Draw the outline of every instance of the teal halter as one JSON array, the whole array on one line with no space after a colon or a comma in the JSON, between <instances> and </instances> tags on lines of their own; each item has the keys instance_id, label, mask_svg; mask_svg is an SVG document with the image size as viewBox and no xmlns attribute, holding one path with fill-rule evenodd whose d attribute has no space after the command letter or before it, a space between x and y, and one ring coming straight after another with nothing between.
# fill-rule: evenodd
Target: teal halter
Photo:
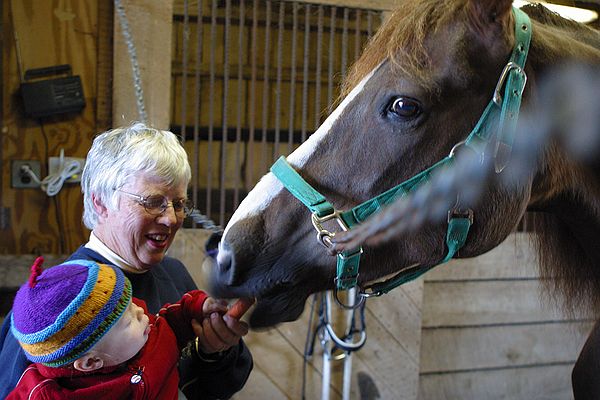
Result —
<instances>
[{"instance_id":1,"label":"teal halter","mask_svg":"<svg viewBox=\"0 0 600 400\"><path fill-rule=\"evenodd\" d=\"M361 223L387 205L415 190L427 182L434 171L453 162L454 150L461 145L468 147L483 157L486 147L497 131L496 144L494 156L496 173L501 172L507 164L511 153L522 96L527 79L524 68L531 40L531 21L525 12L513 7L515 18L516 43L511 55L500 76L492 98L476 125L466 139L455 146L447 157L404 182L369 200L347 211L338 211L318 192L299 175L283 156L278 159L271 168L271 172L278 178L288 191L301 201L312 213L312 222L317 232L318 240L326 247L331 247L331 239L335 234L325 229L323 224L334 219L343 230L348 230ZM473 218L472 210L468 209L464 212L454 209L448 212L448 225L446 237L447 255L438 265L448 262L465 243ZM359 265L362 248L337 253L337 276L335 280L336 290L345 290L357 286ZM406 268L387 281L369 286L370 292L361 291L361 298L381 295L400 285L419 277L434 266ZM500 94L504 86L504 95Z\"/></svg>"}]
</instances>

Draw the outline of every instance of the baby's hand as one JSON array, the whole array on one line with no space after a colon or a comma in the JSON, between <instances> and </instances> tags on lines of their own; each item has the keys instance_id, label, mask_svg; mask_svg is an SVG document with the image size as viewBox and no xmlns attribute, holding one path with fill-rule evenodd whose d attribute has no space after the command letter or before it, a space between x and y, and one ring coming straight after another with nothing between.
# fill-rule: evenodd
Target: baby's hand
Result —
<instances>
[{"instance_id":1,"label":"baby's hand","mask_svg":"<svg viewBox=\"0 0 600 400\"><path fill-rule=\"evenodd\" d=\"M216 299L212 297L207 297L203 305L202 312L204 317L210 316L214 312L221 314L226 313L228 309L226 301L220 299Z\"/></svg>"}]
</instances>

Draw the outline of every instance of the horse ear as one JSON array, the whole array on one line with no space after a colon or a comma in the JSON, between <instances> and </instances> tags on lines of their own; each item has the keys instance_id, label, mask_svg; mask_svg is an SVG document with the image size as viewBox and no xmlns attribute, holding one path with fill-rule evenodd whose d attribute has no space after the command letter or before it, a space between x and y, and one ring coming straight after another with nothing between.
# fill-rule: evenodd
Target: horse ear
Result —
<instances>
[{"instance_id":1,"label":"horse ear","mask_svg":"<svg viewBox=\"0 0 600 400\"><path fill-rule=\"evenodd\" d=\"M502 36L505 31L510 25L511 20L512 0L469 0L467 4L467 15L472 29L481 37L485 40L491 42Z\"/></svg>"}]
</instances>

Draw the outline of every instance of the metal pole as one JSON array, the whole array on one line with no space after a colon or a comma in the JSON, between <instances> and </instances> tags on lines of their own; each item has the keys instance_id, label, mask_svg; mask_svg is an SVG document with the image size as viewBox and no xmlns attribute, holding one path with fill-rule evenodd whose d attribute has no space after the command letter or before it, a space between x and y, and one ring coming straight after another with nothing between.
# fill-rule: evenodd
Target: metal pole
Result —
<instances>
[{"instance_id":1,"label":"metal pole","mask_svg":"<svg viewBox=\"0 0 600 400\"><path fill-rule=\"evenodd\" d=\"M334 342L342 341L351 346L353 338L346 339L334 338L331 335L337 336L333 330L333 326L330 325L332 320L331 315L331 302L332 292L329 291L322 296L324 318L328 327L324 327L322 330L321 344L323 349L323 366L322 389L322 400L329 400L330 387L331 383L331 374L332 362L344 359L342 390L342 400L350 400L351 391L352 369L352 351L348 350L334 357ZM350 333L353 326L355 310L347 310L346 328L345 332ZM356 303L356 287L348 290L347 306L352 308ZM332 329L330 334L329 329Z\"/></svg>"},{"instance_id":2,"label":"metal pole","mask_svg":"<svg viewBox=\"0 0 600 400\"><path fill-rule=\"evenodd\" d=\"M343 400L349 400L350 398L351 387L352 371L352 352L346 352L344 360L343 379L343 383L342 390ZM348 306L350 307L354 306L356 297L356 288L354 287L348 290ZM354 311L348 311L347 320L347 332L349 332L352 326Z\"/></svg>"},{"instance_id":3,"label":"metal pole","mask_svg":"<svg viewBox=\"0 0 600 400\"><path fill-rule=\"evenodd\" d=\"M321 400L329 400L331 379L331 364L333 356L332 352L333 348L332 340L327 329L322 329L323 335L321 341L323 349L323 370L322 383ZM330 322L331 320L330 302L329 300L330 292L322 294L321 301L326 321Z\"/></svg>"}]
</instances>

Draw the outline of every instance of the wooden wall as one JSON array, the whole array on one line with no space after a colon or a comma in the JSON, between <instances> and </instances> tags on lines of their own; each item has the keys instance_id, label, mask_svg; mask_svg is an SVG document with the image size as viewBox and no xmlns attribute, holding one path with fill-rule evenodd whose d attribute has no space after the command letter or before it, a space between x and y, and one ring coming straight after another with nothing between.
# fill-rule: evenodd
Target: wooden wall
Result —
<instances>
[{"instance_id":1,"label":"wooden wall","mask_svg":"<svg viewBox=\"0 0 600 400\"><path fill-rule=\"evenodd\" d=\"M135 58L137 62L139 77L135 78L133 65L131 60L133 55L123 34L121 14L115 11L114 49L113 98L113 126L127 125L134 121L143 121L156 128L165 129L169 128L171 72L171 41L173 9L173 1L139 0L121 0L131 41L135 48ZM143 105L143 110L140 110L139 99Z\"/></svg>"},{"instance_id":2,"label":"wooden wall","mask_svg":"<svg viewBox=\"0 0 600 400\"><path fill-rule=\"evenodd\" d=\"M53 156L58 156L61 148L66 156L85 157L94 135L110 125L106 110L110 108L106 87L110 88L110 80L99 80L100 76L111 76L110 68L111 58L98 57L101 50L107 51L109 37L102 36L102 46L99 47L99 32L106 28L106 21L112 24L112 10L109 2L69 0L4 0L2 4L2 34L3 38L2 57L2 127L0 134L2 153L0 163L0 197L3 219L0 228L0 254L66 253L72 251L88 237L81 222L82 204L79 184L67 184L56 197L50 198L39 189L12 189L10 176L12 160L41 160L43 178L47 175L47 158ZM19 94L20 76L15 39L18 38L22 70L66 64L71 64L73 74L81 77L86 106L81 113L68 114L36 120L25 117Z\"/></svg>"},{"instance_id":3,"label":"wooden wall","mask_svg":"<svg viewBox=\"0 0 600 400\"><path fill-rule=\"evenodd\" d=\"M517 233L510 236L503 244L484 255L473 259L455 260L426 274L422 314L422 337L420 367L419 399L460 399L465 400L492 399L572 399L570 377L573 364L593 324L590 316L585 314L567 316L542 291L534 255L526 233Z\"/></svg>"},{"instance_id":4,"label":"wooden wall","mask_svg":"<svg viewBox=\"0 0 600 400\"><path fill-rule=\"evenodd\" d=\"M95 135L114 126L127 124L140 119L137 110L130 57L124 42L118 18L116 24L112 1L85 0L3 0L2 5L2 117L0 165L0 254L27 254L70 253L87 240L88 234L81 221L82 209L82 197L79 184L66 184L57 196L51 198L39 189L13 189L10 177L12 160L40 160L42 178L47 176L47 158L58 156L63 148L65 156L85 158ZM140 67L148 123L160 128L168 128L172 10L172 2L157 2L153 0L122 0L137 51L137 60ZM25 117L19 94L20 76L28 69L52 66L70 63L74 75L80 75L86 106L82 112L35 119ZM17 41L20 52L20 66L17 50ZM118 115L113 126L113 115ZM113 107L113 98L117 99Z\"/></svg>"}]
</instances>

